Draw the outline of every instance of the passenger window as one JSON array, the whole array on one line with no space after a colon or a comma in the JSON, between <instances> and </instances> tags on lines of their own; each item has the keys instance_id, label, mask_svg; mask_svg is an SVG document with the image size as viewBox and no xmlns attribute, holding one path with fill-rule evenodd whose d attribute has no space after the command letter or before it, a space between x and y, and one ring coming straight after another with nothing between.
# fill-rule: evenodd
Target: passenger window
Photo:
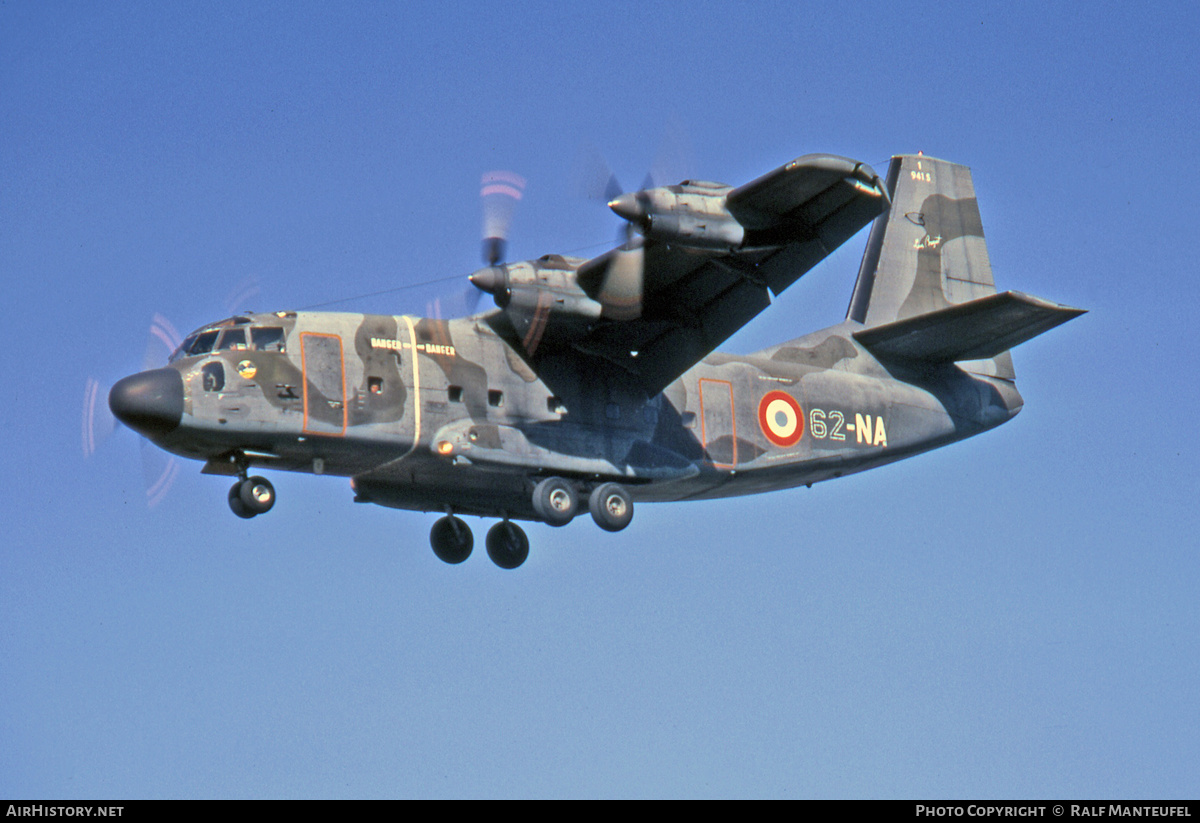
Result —
<instances>
[{"instance_id":1,"label":"passenger window","mask_svg":"<svg viewBox=\"0 0 1200 823\"><path fill-rule=\"evenodd\" d=\"M378 395L382 394L383 388L383 381L381 377L368 377L368 389L370 394L374 395Z\"/></svg>"},{"instance_id":2,"label":"passenger window","mask_svg":"<svg viewBox=\"0 0 1200 823\"><path fill-rule=\"evenodd\" d=\"M244 328L236 328L234 329L229 329L223 332L218 348L220 350L245 350L247 347Z\"/></svg>"},{"instance_id":3,"label":"passenger window","mask_svg":"<svg viewBox=\"0 0 1200 823\"><path fill-rule=\"evenodd\" d=\"M280 327L263 327L261 328L251 328L251 338L254 348L259 351L270 351L283 352L285 348L285 342L284 330Z\"/></svg>"},{"instance_id":4,"label":"passenger window","mask_svg":"<svg viewBox=\"0 0 1200 823\"><path fill-rule=\"evenodd\" d=\"M463 387L455 385L450 385L447 389L447 397L450 402L460 403L463 399Z\"/></svg>"},{"instance_id":5,"label":"passenger window","mask_svg":"<svg viewBox=\"0 0 1200 823\"><path fill-rule=\"evenodd\" d=\"M488 390L488 404L494 407L499 407L503 405L503 395L502 391L496 390Z\"/></svg>"}]
</instances>

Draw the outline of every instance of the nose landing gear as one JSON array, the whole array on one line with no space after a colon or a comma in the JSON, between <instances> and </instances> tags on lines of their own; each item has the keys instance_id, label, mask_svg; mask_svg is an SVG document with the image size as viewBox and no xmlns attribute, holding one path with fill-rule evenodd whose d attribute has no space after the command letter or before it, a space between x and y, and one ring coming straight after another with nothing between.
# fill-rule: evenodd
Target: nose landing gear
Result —
<instances>
[{"instance_id":1,"label":"nose landing gear","mask_svg":"<svg viewBox=\"0 0 1200 823\"><path fill-rule=\"evenodd\" d=\"M247 509L241 499L241 491L242 481L239 480L232 485L228 494L228 503L231 510L235 515L241 518L249 519L255 516L255 513Z\"/></svg>"},{"instance_id":2,"label":"nose landing gear","mask_svg":"<svg viewBox=\"0 0 1200 823\"><path fill-rule=\"evenodd\" d=\"M238 479L230 489L227 497L228 505L235 515L245 520L270 511L276 501L276 493L274 487L266 478L259 476L248 476L249 463L241 452L234 452L229 458L229 462L235 466Z\"/></svg>"},{"instance_id":3,"label":"nose landing gear","mask_svg":"<svg viewBox=\"0 0 1200 823\"><path fill-rule=\"evenodd\" d=\"M240 479L234 483L228 494L228 503L234 514L241 518L248 519L267 512L272 508L276 500L276 494L272 484L265 478L257 476Z\"/></svg>"}]
</instances>

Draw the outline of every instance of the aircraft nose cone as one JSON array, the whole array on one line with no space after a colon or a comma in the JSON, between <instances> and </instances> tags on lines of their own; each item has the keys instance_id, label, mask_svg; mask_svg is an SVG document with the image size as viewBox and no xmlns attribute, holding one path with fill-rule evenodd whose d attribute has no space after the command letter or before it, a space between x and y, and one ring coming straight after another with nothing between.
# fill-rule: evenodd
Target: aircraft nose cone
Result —
<instances>
[{"instance_id":1,"label":"aircraft nose cone","mask_svg":"<svg viewBox=\"0 0 1200 823\"><path fill-rule=\"evenodd\" d=\"M184 391L182 378L179 372L170 367L142 372L125 378L115 384L109 393L109 406L115 417L133 429L146 436L167 434L175 429L181 422L184 406Z\"/></svg>"}]
</instances>

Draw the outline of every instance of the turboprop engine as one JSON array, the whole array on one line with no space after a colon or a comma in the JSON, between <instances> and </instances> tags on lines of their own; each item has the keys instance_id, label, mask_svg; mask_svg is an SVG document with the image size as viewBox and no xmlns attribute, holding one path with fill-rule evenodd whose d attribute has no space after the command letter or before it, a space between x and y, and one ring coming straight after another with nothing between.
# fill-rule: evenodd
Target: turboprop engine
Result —
<instances>
[{"instance_id":1,"label":"turboprop engine","mask_svg":"<svg viewBox=\"0 0 1200 823\"><path fill-rule=\"evenodd\" d=\"M486 267L470 275L470 282L481 290L493 295L497 306L503 309L514 329L530 354L534 353L547 330L553 330L553 338L557 340L573 340L583 336L603 313L603 304L587 295L577 282L576 271L584 260L557 255L547 255L536 260Z\"/></svg>"}]
</instances>

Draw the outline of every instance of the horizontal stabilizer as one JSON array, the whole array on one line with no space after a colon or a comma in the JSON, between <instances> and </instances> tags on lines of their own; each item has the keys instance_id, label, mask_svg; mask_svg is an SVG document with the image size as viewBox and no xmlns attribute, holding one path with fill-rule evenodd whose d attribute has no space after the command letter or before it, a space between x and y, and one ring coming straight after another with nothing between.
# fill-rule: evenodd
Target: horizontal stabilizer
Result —
<instances>
[{"instance_id":1,"label":"horizontal stabilizer","mask_svg":"<svg viewBox=\"0 0 1200 823\"><path fill-rule=\"evenodd\" d=\"M1005 351L1085 312L1018 292L1010 291L979 298L901 320L855 332L853 337L880 359L934 363L993 358Z\"/></svg>"}]
</instances>

